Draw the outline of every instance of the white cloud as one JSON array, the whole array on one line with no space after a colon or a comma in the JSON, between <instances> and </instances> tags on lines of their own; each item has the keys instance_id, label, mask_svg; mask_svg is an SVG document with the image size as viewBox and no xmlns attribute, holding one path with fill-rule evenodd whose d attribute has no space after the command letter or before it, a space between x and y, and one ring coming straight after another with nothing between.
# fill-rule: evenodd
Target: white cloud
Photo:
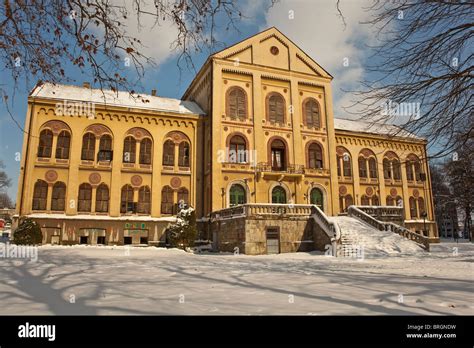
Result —
<instances>
[{"instance_id":1,"label":"white cloud","mask_svg":"<svg viewBox=\"0 0 474 348\"><path fill-rule=\"evenodd\" d=\"M156 17L150 14L142 14L139 19L136 14L136 10L134 6L135 1L125 0L114 0L115 6L125 7L128 13L127 18L121 20L121 25L125 26L126 35L140 40L143 46L139 51L142 54L153 59L156 64L160 64L170 57L174 55L171 45L173 41L177 38L178 32L177 28L169 21L163 21L161 18L159 24L155 23ZM155 13L155 8L152 1L141 2L142 10L146 12Z\"/></svg>"},{"instance_id":2,"label":"white cloud","mask_svg":"<svg viewBox=\"0 0 474 348\"><path fill-rule=\"evenodd\" d=\"M363 9L372 2L368 0L357 1L349 0L341 1L340 8L347 24L345 28L342 20L338 15L336 7L337 0L322 0L318 1L302 0L297 1L281 0L272 7L266 14L266 23L262 29L272 26L276 27L291 39L334 77L333 83L333 92L335 115L349 117L341 106L350 106L350 100L353 96L340 90L354 90L364 75L363 63L365 52L363 45L369 43L373 40L370 26L359 24L371 15ZM348 66L344 66L345 59L348 60ZM292 13L294 18L290 19Z\"/></svg>"}]
</instances>

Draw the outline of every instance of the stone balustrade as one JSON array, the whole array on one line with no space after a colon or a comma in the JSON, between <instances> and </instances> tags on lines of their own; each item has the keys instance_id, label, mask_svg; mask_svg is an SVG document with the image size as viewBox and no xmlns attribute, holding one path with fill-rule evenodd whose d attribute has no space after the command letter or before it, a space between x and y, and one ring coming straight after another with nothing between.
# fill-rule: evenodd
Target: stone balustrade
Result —
<instances>
[{"instance_id":1,"label":"stone balustrade","mask_svg":"<svg viewBox=\"0 0 474 348\"><path fill-rule=\"evenodd\" d=\"M393 206L357 206L358 209L375 218L376 220L384 222L392 222L403 226L404 220L404 211L403 207Z\"/></svg>"},{"instance_id":2,"label":"stone balustrade","mask_svg":"<svg viewBox=\"0 0 474 348\"><path fill-rule=\"evenodd\" d=\"M367 208L387 208L385 207L371 207L361 206L363 207L350 206L348 209L349 216L356 217L374 227L379 230L390 231L399 234L399 235L415 242L422 246L425 250L429 251L429 238L409 230L392 222L383 222L376 219L372 216L368 214L371 210ZM389 208L401 208L399 207L386 207ZM365 211L361 210L364 209Z\"/></svg>"},{"instance_id":3,"label":"stone balustrade","mask_svg":"<svg viewBox=\"0 0 474 348\"><path fill-rule=\"evenodd\" d=\"M340 237L340 231L338 226L328 219L328 218L321 209L316 206L311 206L311 210L312 216L319 224L330 238L335 238L337 241Z\"/></svg>"},{"instance_id":4,"label":"stone balustrade","mask_svg":"<svg viewBox=\"0 0 474 348\"><path fill-rule=\"evenodd\" d=\"M266 215L273 216L298 216L302 217L304 216L309 217L311 214L311 205L295 204L255 204L249 203L247 204L239 205L232 207L223 209L216 211L211 214L211 220L215 220L241 217L262 216Z\"/></svg>"}]
</instances>

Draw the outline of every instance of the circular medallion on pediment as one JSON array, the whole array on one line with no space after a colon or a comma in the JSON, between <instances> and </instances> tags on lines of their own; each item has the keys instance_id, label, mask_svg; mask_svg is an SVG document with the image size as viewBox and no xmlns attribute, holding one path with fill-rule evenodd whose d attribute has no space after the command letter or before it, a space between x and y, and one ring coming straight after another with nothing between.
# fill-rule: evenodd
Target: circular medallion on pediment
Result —
<instances>
[{"instance_id":1,"label":"circular medallion on pediment","mask_svg":"<svg viewBox=\"0 0 474 348\"><path fill-rule=\"evenodd\" d=\"M341 195L345 195L347 192L347 188L344 186L340 186L339 188L339 192Z\"/></svg>"},{"instance_id":2,"label":"circular medallion on pediment","mask_svg":"<svg viewBox=\"0 0 474 348\"><path fill-rule=\"evenodd\" d=\"M45 173L45 177L46 181L51 182L55 182L57 180L58 176L57 172L54 170L49 170Z\"/></svg>"},{"instance_id":3,"label":"circular medallion on pediment","mask_svg":"<svg viewBox=\"0 0 474 348\"><path fill-rule=\"evenodd\" d=\"M178 189L181 185L181 179L178 177L173 177L170 182L171 187L176 189L177 187Z\"/></svg>"},{"instance_id":4,"label":"circular medallion on pediment","mask_svg":"<svg viewBox=\"0 0 474 348\"><path fill-rule=\"evenodd\" d=\"M142 180L143 181L141 176L139 175L133 175L131 178L131 184L134 186L139 186L142 184Z\"/></svg>"},{"instance_id":5,"label":"circular medallion on pediment","mask_svg":"<svg viewBox=\"0 0 474 348\"><path fill-rule=\"evenodd\" d=\"M101 181L101 175L98 173L94 172L89 175L89 181L92 185L96 185L100 183Z\"/></svg>"}]
</instances>

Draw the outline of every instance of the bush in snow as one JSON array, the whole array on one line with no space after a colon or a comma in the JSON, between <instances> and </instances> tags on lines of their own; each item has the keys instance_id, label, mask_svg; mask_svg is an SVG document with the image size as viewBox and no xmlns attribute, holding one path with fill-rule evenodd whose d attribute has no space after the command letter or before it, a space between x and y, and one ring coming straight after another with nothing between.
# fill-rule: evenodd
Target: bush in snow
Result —
<instances>
[{"instance_id":1,"label":"bush in snow","mask_svg":"<svg viewBox=\"0 0 474 348\"><path fill-rule=\"evenodd\" d=\"M15 231L13 235L13 243L20 245L32 245L41 244L42 240L42 234L40 226L34 221L28 218L21 223Z\"/></svg>"},{"instance_id":2,"label":"bush in snow","mask_svg":"<svg viewBox=\"0 0 474 348\"><path fill-rule=\"evenodd\" d=\"M174 247L181 247L184 251L188 247L192 247L197 236L196 215L194 209L191 207L184 209L180 210L177 215L177 219L176 223L170 224L168 228L168 237L170 244Z\"/></svg>"}]
</instances>

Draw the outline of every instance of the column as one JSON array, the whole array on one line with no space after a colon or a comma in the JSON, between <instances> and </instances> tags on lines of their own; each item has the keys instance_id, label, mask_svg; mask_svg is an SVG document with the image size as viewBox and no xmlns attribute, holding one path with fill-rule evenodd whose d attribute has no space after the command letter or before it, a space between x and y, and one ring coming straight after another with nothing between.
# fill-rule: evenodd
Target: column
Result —
<instances>
[{"instance_id":1,"label":"column","mask_svg":"<svg viewBox=\"0 0 474 348\"><path fill-rule=\"evenodd\" d=\"M354 158L351 153L352 165L353 174L352 172L353 178L354 198L353 196L354 201L354 205L355 205L359 204L360 200L360 190L361 190L359 174L359 168L358 157L355 161Z\"/></svg>"},{"instance_id":2,"label":"column","mask_svg":"<svg viewBox=\"0 0 474 348\"><path fill-rule=\"evenodd\" d=\"M385 184L384 172L383 165L383 159L382 157L382 161L379 162L379 160L376 155L375 159L377 164L377 173L379 185L380 195L380 200L381 204L386 204L386 198L387 194Z\"/></svg>"},{"instance_id":3,"label":"column","mask_svg":"<svg viewBox=\"0 0 474 348\"><path fill-rule=\"evenodd\" d=\"M406 161L405 163L401 163L401 169L402 189L402 196L404 208L404 215L405 219L410 219L409 195L408 185L406 171Z\"/></svg>"},{"instance_id":4,"label":"column","mask_svg":"<svg viewBox=\"0 0 474 348\"><path fill-rule=\"evenodd\" d=\"M48 183L47 190L46 205L46 209L47 211L51 211L52 199L52 193L53 183Z\"/></svg>"},{"instance_id":5,"label":"column","mask_svg":"<svg viewBox=\"0 0 474 348\"><path fill-rule=\"evenodd\" d=\"M155 132L153 135L153 143L152 150L153 148L152 159L152 167L151 188L151 217L159 217L161 212L160 213L161 203L161 170L162 168L161 163L162 161L161 152L163 149L163 144L157 143L157 139L163 138ZM160 127L153 127L152 130L158 129Z\"/></svg>"},{"instance_id":6,"label":"column","mask_svg":"<svg viewBox=\"0 0 474 348\"><path fill-rule=\"evenodd\" d=\"M94 213L96 209L96 201L97 187L99 186L95 185L93 187L92 185L91 200L91 213Z\"/></svg>"},{"instance_id":7,"label":"column","mask_svg":"<svg viewBox=\"0 0 474 348\"><path fill-rule=\"evenodd\" d=\"M78 192L80 183L79 180L79 168L81 161L82 140L82 136L78 128L77 133L71 136L70 152L69 165L67 185L66 190L67 190L66 199L66 205L65 209L66 215L77 215L78 199Z\"/></svg>"},{"instance_id":8,"label":"column","mask_svg":"<svg viewBox=\"0 0 474 348\"><path fill-rule=\"evenodd\" d=\"M334 124L334 118L332 98L332 89L330 83L326 83L324 87L325 115L327 134L328 135L327 142L329 156L330 182L330 190L331 194L328 194L328 198L330 196L331 201L331 205L328 204L328 215L337 215L339 212L339 207L338 200L339 194L338 190L337 169L336 162L337 158L336 153L336 146Z\"/></svg>"},{"instance_id":9,"label":"column","mask_svg":"<svg viewBox=\"0 0 474 348\"><path fill-rule=\"evenodd\" d=\"M51 154L51 163L54 163L56 156L56 148L57 146L58 134L53 134L53 138Z\"/></svg>"},{"instance_id":10,"label":"column","mask_svg":"<svg viewBox=\"0 0 474 348\"><path fill-rule=\"evenodd\" d=\"M301 104L299 101L299 94L298 81L294 78L292 78L290 84L290 104L287 110L292 127L292 135L291 142L288 143L292 148L288 152L293 154L293 164L298 165L300 164L305 165L305 155L304 151L298 151L295 149L304 149L305 147L302 139L300 123L302 123L301 116ZM295 204L304 204L304 198L305 190L302 190L303 180L295 181L295 198L291 197ZM324 158L327 158L328 152L326 148L328 143L321 143L325 145L322 149ZM328 164L328 161L322 165L325 169ZM287 160L291 163L290 159Z\"/></svg>"},{"instance_id":11,"label":"column","mask_svg":"<svg viewBox=\"0 0 474 348\"><path fill-rule=\"evenodd\" d=\"M116 132L113 138L113 153L112 170L110 184L110 202L109 206L110 216L116 217L120 216L121 192L121 188L122 184L121 179L121 170L123 158L123 138L116 136L121 132Z\"/></svg>"},{"instance_id":12,"label":"column","mask_svg":"<svg viewBox=\"0 0 474 348\"><path fill-rule=\"evenodd\" d=\"M264 99L262 93L262 88L261 75L255 71L253 75L252 88L253 94L252 98L253 106L253 123L254 149L256 152L255 165L259 162L267 162L266 139L262 126L262 121L265 117ZM256 181L257 179L255 176L254 183L254 190L255 194L253 195L254 203L261 202L268 202L268 196L259 192L259 186Z\"/></svg>"}]
</instances>

